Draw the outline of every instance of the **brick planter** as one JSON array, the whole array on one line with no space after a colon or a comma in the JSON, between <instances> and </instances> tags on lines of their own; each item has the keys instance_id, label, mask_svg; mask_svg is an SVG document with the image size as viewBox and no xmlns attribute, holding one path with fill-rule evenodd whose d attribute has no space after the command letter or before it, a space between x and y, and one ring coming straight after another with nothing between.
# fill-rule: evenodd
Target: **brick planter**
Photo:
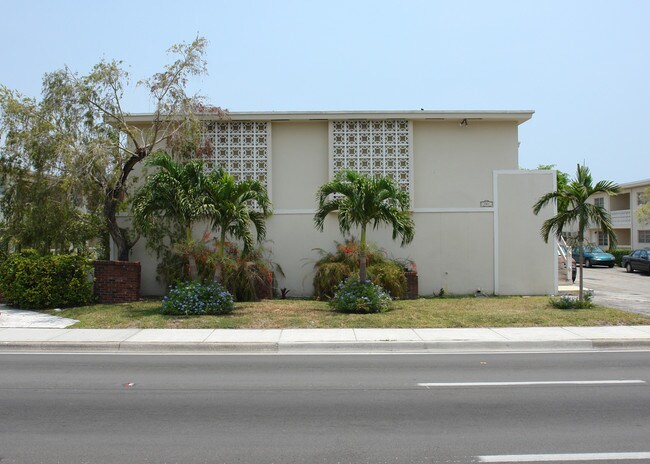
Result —
<instances>
[{"instance_id":1,"label":"brick planter","mask_svg":"<svg viewBox=\"0 0 650 464\"><path fill-rule=\"evenodd\" d=\"M405 299L417 299L419 294L418 293L418 276L417 272L413 271L407 271L404 273L406 278L407 286L405 297Z\"/></svg>"},{"instance_id":2,"label":"brick planter","mask_svg":"<svg viewBox=\"0 0 650 464\"><path fill-rule=\"evenodd\" d=\"M139 262L115 261L94 261L94 294L99 303L122 303L136 301L140 298L140 287L141 267Z\"/></svg>"},{"instance_id":3,"label":"brick planter","mask_svg":"<svg viewBox=\"0 0 650 464\"><path fill-rule=\"evenodd\" d=\"M258 300L267 299L273 299L273 281L274 277L272 272L270 281L258 282L256 285L256 295Z\"/></svg>"}]
</instances>

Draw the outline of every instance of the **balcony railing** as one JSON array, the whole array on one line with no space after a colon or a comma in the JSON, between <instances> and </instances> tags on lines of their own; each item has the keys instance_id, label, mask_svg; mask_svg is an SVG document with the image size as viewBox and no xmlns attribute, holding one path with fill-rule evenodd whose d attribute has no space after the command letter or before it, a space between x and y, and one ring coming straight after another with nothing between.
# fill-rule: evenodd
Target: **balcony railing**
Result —
<instances>
[{"instance_id":1,"label":"balcony railing","mask_svg":"<svg viewBox=\"0 0 650 464\"><path fill-rule=\"evenodd\" d=\"M610 212L611 217L611 221L614 228L631 228L632 222L631 210L627 209L628 210L616 210Z\"/></svg>"}]
</instances>

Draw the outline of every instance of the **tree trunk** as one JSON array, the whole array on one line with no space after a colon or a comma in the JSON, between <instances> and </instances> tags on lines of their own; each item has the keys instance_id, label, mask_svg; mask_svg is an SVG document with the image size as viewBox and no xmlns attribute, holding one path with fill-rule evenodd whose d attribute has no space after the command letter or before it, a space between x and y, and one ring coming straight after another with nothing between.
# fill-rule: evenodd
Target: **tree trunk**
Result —
<instances>
[{"instance_id":1,"label":"tree trunk","mask_svg":"<svg viewBox=\"0 0 650 464\"><path fill-rule=\"evenodd\" d=\"M152 146L136 147L136 155L130 157L122 167L122 171L116 186L110 187L106 187L103 211L109 234L115 243L117 248L118 260L123 261L129 261L129 253L135 242L129 241L126 229L120 228L117 222L117 206L119 202L126 193L126 188L127 180L135 165L148 156L153 148Z\"/></svg>"},{"instance_id":2,"label":"tree trunk","mask_svg":"<svg viewBox=\"0 0 650 464\"><path fill-rule=\"evenodd\" d=\"M126 230L119 227L116 214L117 206L117 200L112 192L108 192L104 202L103 211L109 233L117 248L117 259L121 261L129 261L129 253L133 245L134 244L130 243L126 234Z\"/></svg>"},{"instance_id":3,"label":"tree trunk","mask_svg":"<svg viewBox=\"0 0 650 464\"><path fill-rule=\"evenodd\" d=\"M225 251L226 228L222 227L220 231L220 241L218 247L218 257L215 269L214 281L219 283L223 283L223 271Z\"/></svg>"},{"instance_id":4,"label":"tree trunk","mask_svg":"<svg viewBox=\"0 0 650 464\"><path fill-rule=\"evenodd\" d=\"M198 270L194 254L194 250L193 241L191 233L191 226L187 225L186 230L187 251L186 253L188 261L188 268L189 276L192 281L198 280Z\"/></svg>"},{"instance_id":5,"label":"tree trunk","mask_svg":"<svg viewBox=\"0 0 650 464\"><path fill-rule=\"evenodd\" d=\"M360 267L359 272L359 278L361 282L365 282L367 279L366 256L366 225L364 224L361 229L361 233L359 253L359 263Z\"/></svg>"},{"instance_id":6,"label":"tree trunk","mask_svg":"<svg viewBox=\"0 0 650 464\"><path fill-rule=\"evenodd\" d=\"M583 234L579 233L578 241L579 251L579 261L580 265L579 274L579 301L583 301L583 290L584 286L583 279L584 257L584 250L583 245L584 241Z\"/></svg>"}]
</instances>

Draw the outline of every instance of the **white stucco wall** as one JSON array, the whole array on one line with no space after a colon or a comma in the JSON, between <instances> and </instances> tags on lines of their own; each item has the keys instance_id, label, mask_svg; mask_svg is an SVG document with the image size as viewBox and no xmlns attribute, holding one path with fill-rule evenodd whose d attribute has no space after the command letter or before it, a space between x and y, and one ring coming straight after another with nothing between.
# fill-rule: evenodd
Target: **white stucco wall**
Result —
<instances>
[{"instance_id":1,"label":"white stucco wall","mask_svg":"<svg viewBox=\"0 0 650 464\"><path fill-rule=\"evenodd\" d=\"M545 216L533 217L531 206L540 196L554 188L554 172L531 172L524 175L517 171L517 123L513 121L471 121L465 128L456 121L412 121L412 191L416 234L413 243L403 248L391 240L391 230L370 231L368 238L397 258L414 260L418 266L420 295L430 295L444 289L447 294L468 294L480 289L485 293L518 294L547 294L555 292L557 266L552 244L544 244L539 235L539 228ZM318 256L316 248L334 251L334 242L343 240L334 215L328 220L322 233L313 228L313 216L316 206L315 194L319 186L329 179L329 121L301 121L272 121L270 189L275 213L267 222L267 246L272 252L272 259L282 267L286 276L279 279L279 286L289 288L292 296L312 294L313 265ZM142 262L142 294L161 294L165 290L156 278L156 260L145 248L144 241L140 241L133 250L131 258ZM493 202L493 206L480 205L485 200ZM197 237L204 231L196 230Z\"/></svg>"},{"instance_id":2,"label":"white stucco wall","mask_svg":"<svg viewBox=\"0 0 650 464\"><path fill-rule=\"evenodd\" d=\"M537 199L556 188L555 171L496 171L495 176L495 212L497 219L495 230L497 239L495 253L497 261L496 286L496 293L503 295L533 294L553 294L557 287L557 256L553 236L547 244L541 239L540 232L543 222L555 214L555 209L552 205L544 209L536 217L532 211L532 206Z\"/></svg>"}]
</instances>

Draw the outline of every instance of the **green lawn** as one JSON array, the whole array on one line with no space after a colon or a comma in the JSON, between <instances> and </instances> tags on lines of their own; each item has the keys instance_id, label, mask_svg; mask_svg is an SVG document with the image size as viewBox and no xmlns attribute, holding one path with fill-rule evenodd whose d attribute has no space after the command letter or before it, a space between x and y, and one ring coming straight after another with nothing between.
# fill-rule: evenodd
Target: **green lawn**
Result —
<instances>
[{"instance_id":1,"label":"green lawn","mask_svg":"<svg viewBox=\"0 0 650 464\"><path fill-rule=\"evenodd\" d=\"M73 328L256 328L407 328L430 327L450 328L465 327L503 327L631 325L650 325L650 317L643 316L609 308L597 307L591 309L569 310L556 309L551 306L547 297L495 297L485 298L465 297L461 298L423 299L396 302L394 310L379 314L345 314L333 312L324 302L309 300L265 300L253 303L237 303L234 313L222 316L198 316L180 317L161 314L161 306L159 301L145 301L123 304L90 306L65 309L52 314L81 320Z\"/></svg>"}]
</instances>

